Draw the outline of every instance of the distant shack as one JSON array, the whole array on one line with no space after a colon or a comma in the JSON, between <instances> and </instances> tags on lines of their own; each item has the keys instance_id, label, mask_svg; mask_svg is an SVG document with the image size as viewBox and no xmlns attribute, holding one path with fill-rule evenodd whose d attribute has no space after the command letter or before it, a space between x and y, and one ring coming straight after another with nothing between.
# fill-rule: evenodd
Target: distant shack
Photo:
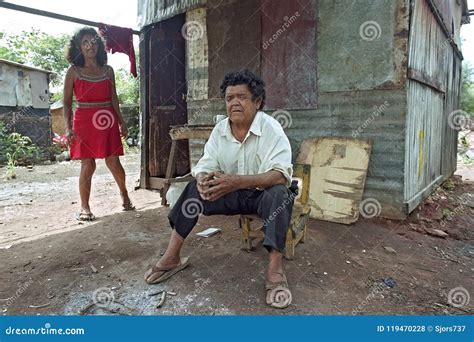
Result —
<instances>
[{"instance_id":1,"label":"distant shack","mask_svg":"<svg viewBox=\"0 0 474 342\"><path fill-rule=\"evenodd\" d=\"M50 95L49 88L50 79L54 72L31 67L17 63L8 60L0 59L0 121L4 123L8 130L12 132L16 132L31 138L33 142L39 146L46 146L50 145L52 132L49 108L50 108L49 99Z\"/></svg>"}]
</instances>

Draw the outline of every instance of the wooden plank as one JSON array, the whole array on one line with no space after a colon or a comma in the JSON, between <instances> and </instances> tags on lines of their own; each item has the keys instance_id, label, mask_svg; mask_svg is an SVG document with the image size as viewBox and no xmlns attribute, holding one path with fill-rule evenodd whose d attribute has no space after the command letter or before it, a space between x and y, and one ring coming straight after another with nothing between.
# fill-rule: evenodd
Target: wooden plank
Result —
<instances>
[{"instance_id":1,"label":"wooden plank","mask_svg":"<svg viewBox=\"0 0 474 342\"><path fill-rule=\"evenodd\" d=\"M199 139L208 140L213 130L213 126L191 127L193 126L184 126L180 127L174 127L170 130L169 134L172 140L193 139Z\"/></svg>"},{"instance_id":2,"label":"wooden plank","mask_svg":"<svg viewBox=\"0 0 474 342\"><path fill-rule=\"evenodd\" d=\"M409 78L426 85L442 93L446 93L446 89L444 85L431 77L430 77L425 73L421 71L417 70L413 68L408 68L408 78Z\"/></svg>"},{"instance_id":3,"label":"wooden plank","mask_svg":"<svg viewBox=\"0 0 474 342\"><path fill-rule=\"evenodd\" d=\"M192 39L186 39L186 56L187 78L188 85L187 102L191 101L204 100L208 99L208 94L209 82L208 78L209 56L209 51L207 35L206 20L207 13L205 8L197 8L186 13L186 21L188 25L189 31L193 33Z\"/></svg>"},{"instance_id":4,"label":"wooden plank","mask_svg":"<svg viewBox=\"0 0 474 342\"><path fill-rule=\"evenodd\" d=\"M317 87L316 60L316 0L308 0L290 1L284 0L263 0L261 13L262 19L262 48L261 52L262 58L262 77L266 83L266 107L273 109L316 109Z\"/></svg>"},{"instance_id":5,"label":"wooden plank","mask_svg":"<svg viewBox=\"0 0 474 342\"><path fill-rule=\"evenodd\" d=\"M139 68L140 76L140 110L141 114L140 127L140 144L141 148L140 165L140 188L148 189L148 178L149 174L148 167L148 155L149 147L148 143L150 134L149 129L149 120L150 116L149 103L149 84L148 73L150 69L149 57L150 35L150 30L146 30L140 35L139 46L139 51L141 68Z\"/></svg>"},{"instance_id":6,"label":"wooden plank","mask_svg":"<svg viewBox=\"0 0 474 342\"><path fill-rule=\"evenodd\" d=\"M309 193L311 209L310 217L328 221L349 224L357 221L359 214L359 206L362 198L372 145L368 140L364 140L345 138L318 138L305 140L302 145L297 159L297 163L311 164L311 180Z\"/></svg>"},{"instance_id":7,"label":"wooden plank","mask_svg":"<svg viewBox=\"0 0 474 342\"><path fill-rule=\"evenodd\" d=\"M310 181L311 169L311 165L307 164L294 164L293 167L293 177L301 178L303 185L302 189L301 190L301 195L299 199L299 202L304 205L308 204L309 197Z\"/></svg>"},{"instance_id":8,"label":"wooden plank","mask_svg":"<svg viewBox=\"0 0 474 342\"><path fill-rule=\"evenodd\" d=\"M440 175L432 182L423 189L420 191L412 198L406 202L406 210L405 214L407 214L407 215L417 207L423 200L425 198L431 194L443 181L443 175Z\"/></svg>"},{"instance_id":9,"label":"wooden plank","mask_svg":"<svg viewBox=\"0 0 474 342\"><path fill-rule=\"evenodd\" d=\"M232 71L246 68L250 69L257 74L260 74L261 27L260 20L260 1L250 0L208 0L207 26L209 50L209 98L220 98L220 85L226 73Z\"/></svg>"},{"instance_id":10,"label":"wooden plank","mask_svg":"<svg viewBox=\"0 0 474 342\"><path fill-rule=\"evenodd\" d=\"M152 189L157 189L155 190L163 189L167 183L167 181L165 178L155 177L149 177L149 188Z\"/></svg>"}]
</instances>

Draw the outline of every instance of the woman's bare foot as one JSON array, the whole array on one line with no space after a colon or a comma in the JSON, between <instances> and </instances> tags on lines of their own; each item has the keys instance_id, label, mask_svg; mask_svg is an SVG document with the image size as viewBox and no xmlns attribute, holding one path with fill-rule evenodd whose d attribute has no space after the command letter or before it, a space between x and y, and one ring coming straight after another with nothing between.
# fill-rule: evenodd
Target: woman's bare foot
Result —
<instances>
[{"instance_id":1,"label":"woman's bare foot","mask_svg":"<svg viewBox=\"0 0 474 342\"><path fill-rule=\"evenodd\" d=\"M132 203L129 197L127 192L120 194L122 199L122 206L124 211L133 210L135 210L135 206Z\"/></svg>"}]
</instances>

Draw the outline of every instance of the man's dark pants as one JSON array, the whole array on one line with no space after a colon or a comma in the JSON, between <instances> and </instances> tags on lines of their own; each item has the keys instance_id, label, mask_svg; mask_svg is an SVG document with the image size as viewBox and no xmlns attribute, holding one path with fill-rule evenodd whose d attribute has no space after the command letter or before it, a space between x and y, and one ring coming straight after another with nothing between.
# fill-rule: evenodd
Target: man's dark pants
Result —
<instances>
[{"instance_id":1,"label":"man's dark pants","mask_svg":"<svg viewBox=\"0 0 474 342\"><path fill-rule=\"evenodd\" d=\"M212 202L208 201L202 200L198 192L196 180L188 184L168 216L171 225L181 237L186 238L198 221L199 214L208 215L233 215L244 214L249 215L254 214L262 218L264 223L265 237L263 244L268 250L275 249L284 253L286 236L291 217L294 196L290 190L284 185L275 185L263 190L251 189L239 190L228 194Z\"/></svg>"}]
</instances>

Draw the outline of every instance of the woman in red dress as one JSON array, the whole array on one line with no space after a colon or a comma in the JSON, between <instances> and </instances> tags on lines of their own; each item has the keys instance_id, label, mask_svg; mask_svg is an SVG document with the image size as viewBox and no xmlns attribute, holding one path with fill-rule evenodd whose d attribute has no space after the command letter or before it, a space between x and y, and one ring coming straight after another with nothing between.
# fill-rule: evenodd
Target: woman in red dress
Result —
<instances>
[{"instance_id":1,"label":"woman in red dress","mask_svg":"<svg viewBox=\"0 0 474 342\"><path fill-rule=\"evenodd\" d=\"M118 185L122 199L123 210L130 210L134 209L127 192L125 178L125 172L118 157L124 154L121 139L127 135L127 129L121 114L115 87L114 70L106 64L107 60L104 44L93 28L82 28L72 37L67 53L67 57L71 66L66 73L64 88L64 113L71 159L81 160L81 170L79 180L79 186L81 202L81 211L77 213L77 220L95 220L90 208L89 203L92 176L96 167L95 159L105 159L106 164ZM72 105L73 92L76 98L77 106L73 116Z\"/></svg>"}]
</instances>

